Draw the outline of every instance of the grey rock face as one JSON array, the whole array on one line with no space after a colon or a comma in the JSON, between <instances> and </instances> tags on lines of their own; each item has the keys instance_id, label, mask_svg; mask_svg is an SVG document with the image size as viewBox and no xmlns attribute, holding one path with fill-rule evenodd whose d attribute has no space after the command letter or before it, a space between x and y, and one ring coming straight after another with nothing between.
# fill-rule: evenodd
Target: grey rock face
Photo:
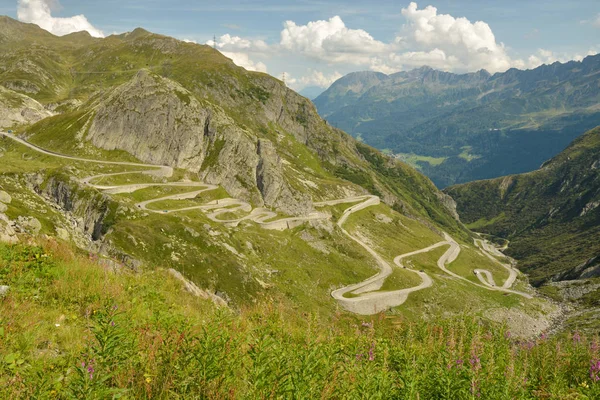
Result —
<instances>
[{"instance_id":1,"label":"grey rock face","mask_svg":"<svg viewBox=\"0 0 600 400\"><path fill-rule=\"evenodd\" d=\"M156 76L142 69L133 80L113 91L109 97L102 102L90 127L87 138L96 146L109 150L119 149L124 150L149 163L169 165L197 172L201 167L203 156L203 139L210 126L210 110L203 108L197 100L185 89L173 81Z\"/></svg>"},{"instance_id":2,"label":"grey rock face","mask_svg":"<svg viewBox=\"0 0 600 400\"><path fill-rule=\"evenodd\" d=\"M11 244L18 243L19 241L14 228L14 223L4 214L0 213L0 242L3 242Z\"/></svg>"},{"instance_id":3,"label":"grey rock face","mask_svg":"<svg viewBox=\"0 0 600 400\"><path fill-rule=\"evenodd\" d=\"M105 219L110 214L110 199L105 195L98 193L87 193L83 192L78 188L76 183L62 180L55 178L50 178L42 188L34 185L35 190L43 196L50 199L65 211L76 215L79 222L77 228L82 233L89 236L93 240L101 240L107 228Z\"/></svg>"},{"instance_id":4,"label":"grey rock face","mask_svg":"<svg viewBox=\"0 0 600 400\"><path fill-rule=\"evenodd\" d=\"M22 230L26 231L28 233L33 235L37 235L40 231L42 227L41 223L36 218L32 217L27 217L19 216L17 221Z\"/></svg>"},{"instance_id":5,"label":"grey rock face","mask_svg":"<svg viewBox=\"0 0 600 400\"><path fill-rule=\"evenodd\" d=\"M10 204L12 200L11 196L6 192L0 190L0 202L6 204Z\"/></svg>"},{"instance_id":6,"label":"grey rock face","mask_svg":"<svg viewBox=\"0 0 600 400\"><path fill-rule=\"evenodd\" d=\"M10 288L9 286L1 285L0 288L0 298L6 296Z\"/></svg>"},{"instance_id":7,"label":"grey rock face","mask_svg":"<svg viewBox=\"0 0 600 400\"><path fill-rule=\"evenodd\" d=\"M310 199L289 186L285 179L283 165L273 143L265 139L260 139L234 121L219 107L200 101L178 83L141 70L131 81L117 88L100 102L86 138L98 147L110 150L118 149L127 151L145 162L183 168L198 173L205 182L223 186L231 196L249 201L256 206L274 207L290 214L297 215L313 211ZM300 140L305 142L309 139L299 123L289 123L288 129ZM279 117L282 109L277 110Z\"/></svg>"},{"instance_id":8,"label":"grey rock face","mask_svg":"<svg viewBox=\"0 0 600 400\"><path fill-rule=\"evenodd\" d=\"M46 110L39 102L25 95L13 91L0 86L0 128L8 128L18 124L32 124L42 119L53 115L51 111Z\"/></svg>"},{"instance_id":9,"label":"grey rock face","mask_svg":"<svg viewBox=\"0 0 600 400\"><path fill-rule=\"evenodd\" d=\"M260 160L256 170L256 178L257 186L266 204L275 206L285 212L292 214L302 213L303 214L309 212L312 208L310 199L299 193L293 193L283 177L283 166L280 158L277 154L275 147L269 140L263 139L259 139L257 147L257 152Z\"/></svg>"},{"instance_id":10,"label":"grey rock face","mask_svg":"<svg viewBox=\"0 0 600 400\"><path fill-rule=\"evenodd\" d=\"M458 222L460 220L459 215L457 211L457 204L454 199L450 196L442 192L436 192L437 196L444 206Z\"/></svg>"}]
</instances>

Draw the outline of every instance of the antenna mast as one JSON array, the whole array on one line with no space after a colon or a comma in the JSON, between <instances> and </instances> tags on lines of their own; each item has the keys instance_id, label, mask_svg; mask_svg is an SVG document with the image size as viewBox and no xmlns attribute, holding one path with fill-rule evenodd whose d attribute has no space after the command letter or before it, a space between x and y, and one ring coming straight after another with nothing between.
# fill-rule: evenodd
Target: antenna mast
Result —
<instances>
[{"instance_id":1,"label":"antenna mast","mask_svg":"<svg viewBox=\"0 0 600 400\"><path fill-rule=\"evenodd\" d=\"M286 81L286 74L287 73L283 72L282 79L283 84L287 86Z\"/></svg>"},{"instance_id":2,"label":"antenna mast","mask_svg":"<svg viewBox=\"0 0 600 400\"><path fill-rule=\"evenodd\" d=\"M216 35L213 35L213 47L216 51L217 48Z\"/></svg>"}]
</instances>

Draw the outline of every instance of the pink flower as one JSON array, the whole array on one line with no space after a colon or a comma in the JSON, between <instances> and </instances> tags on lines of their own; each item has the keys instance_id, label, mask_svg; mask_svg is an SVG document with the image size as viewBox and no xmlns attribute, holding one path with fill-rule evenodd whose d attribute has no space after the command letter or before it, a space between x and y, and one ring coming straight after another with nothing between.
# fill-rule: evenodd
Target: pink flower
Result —
<instances>
[{"instance_id":1,"label":"pink flower","mask_svg":"<svg viewBox=\"0 0 600 400\"><path fill-rule=\"evenodd\" d=\"M600 360L591 360L590 363L590 370L589 368L590 373L590 377L594 382L598 382L600 379L600 375L599 377L600 371Z\"/></svg>"}]
</instances>

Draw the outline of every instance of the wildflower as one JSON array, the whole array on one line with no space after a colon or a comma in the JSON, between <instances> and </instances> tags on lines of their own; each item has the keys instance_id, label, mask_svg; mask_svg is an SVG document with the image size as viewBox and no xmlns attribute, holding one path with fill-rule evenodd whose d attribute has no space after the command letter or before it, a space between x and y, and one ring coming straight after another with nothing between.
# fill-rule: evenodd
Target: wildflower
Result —
<instances>
[{"instance_id":1,"label":"wildflower","mask_svg":"<svg viewBox=\"0 0 600 400\"><path fill-rule=\"evenodd\" d=\"M540 337L541 340L545 340L547 339L547 335L546 333L542 333Z\"/></svg>"},{"instance_id":2,"label":"wildflower","mask_svg":"<svg viewBox=\"0 0 600 400\"><path fill-rule=\"evenodd\" d=\"M150 377L146 377L146 381L147 383L151 383L152 379Z\"/></svg>"},{"instance_id":3,"label":"wildflower","mask_svg":"<svg viewBox=\"0 0 600 400\"><path fill-rule=\"evenodd\" d=\"M369 350L369 361L374 361L375 357L374 352L375 344L374 342Z\"/></svg>"},{"instance_id":4,"label":"wildflower","mask_svg":"<svg viewBox=\"0 0 600 400\"><path fill-rule=\"evenodd\" d=\"M110 327L114 327L115 325L114 321L111 321L110 325L112 326Z\"/></svg>"},{"instance_id":5,"label":"wildflower","mask_svg":"<svg viewBox=\"0 0 600 400\"><path fill-rule=\"evenodd\" d=\"M579 332L575 331L572 338L574 343L577 344L581 341L581 337L579 333Z\"/></svg>"},{"instance_id":6,"label":"wildflower","mask_svg":"<svg viewBox=\"0 0 600 400\"><path fill-rule=\"evenodd\" d=\"M92 365L89 365L87 369L87 372L89 373L89 377L91 381L93 379L93 375L95 371Z\"/></svg>"},{"instance_id":7,"label":"wildflower","mask_svg":"<svg viewBox=\"0 0 600 400\"><path fill-rule=\"evenodd\" d=\"M362 359L363 355L364 354L356 354L356 360L359 361Z\"/></svg>"},{"instance_id":8,"label":"wildflower","mask_svg":"<svg viewBox=\"0 0 600 400\"><path fill-rule=\"evenodd\" d=\"M458 366L462 366L464 362L463 361L462 359L458 359L457 361L456 359L456 365Z\"/></svg>"},{"instance_id":9,"label":"wildflower","mask_svg":"<svg viewBox=\"0 0 600 400\"><path fill-rule=\"evenodd\" d=\"M505 334L505 338L507 339L511 338L511 333L510 331L506 331Z\"/></svg>"},{"instance_id":10,"label":"wildflower","mask_svg":"<svg viewBox=\"0 0 600 400\"><path fill-rule=\"evenodd\" d=\"M361 326L364 327L368 328L372 328L373 327L373 323L363 322L362 322Z\"/></svg>"},{"instance_id":11,"label":"wildflower","mask_svg":"<svg viewBox=\"0 0 600 400\"><path fill-rule=\"evenodd\" d=\"M588 386L587 382L583 381L585 382L580 383L580 386L587 389L588 387L589 389L589 384Z\"/></svg>"},{"instance_id":12,"label":"wildflower","mask_svg":"<svg viewBox=\"0 0 600 400\"><path fill-rule=\"evenodd\" d=\"M590 368L589 370L590 374L590 378L591 378L593 382L598 382L600 379L600 375L599 377L600 371L600 360L591 360L590 363Z\"/></svg>"},{"instance_id":13,"label":"wildflower","mask_svg":"<svg viewBox=\"0 0 600 400\"><path fill-rule=\"evenodd\" d=\"M476 370L480 369L480 359L477 355L473 354L470 359L469 361L471 365L472 369Z\"/></svg>"},{"instance_id":14,"label":"wildflower","mask_svg":"<svg viewBox=\"0 0 600 400\"><path fill-rule=\"evenodd\" d=\"M531 350L535 345L535 343L531 341L527 341L529 342L524 343L523 347L527 349L527 350Z\"/></svg>"}]
</instances>

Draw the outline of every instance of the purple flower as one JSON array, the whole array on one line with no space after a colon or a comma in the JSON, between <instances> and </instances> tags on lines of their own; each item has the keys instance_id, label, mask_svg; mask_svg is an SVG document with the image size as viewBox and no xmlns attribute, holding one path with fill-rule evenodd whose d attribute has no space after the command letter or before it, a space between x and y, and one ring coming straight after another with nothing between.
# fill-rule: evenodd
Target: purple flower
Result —
<instances>
[{"instance_id":1,"label":"purple flower","mask_svg":"<svg viewBox=\"0 0 600 400\"><path fill-rule=\"evenodd\" d=\"M511 339L511 333L510 331L506 331L505 334L505 338L509 339L510 337Z\"/></svg>"},{"instance_id":2,"label":"purple flower","mask_svg":"<svg viewBox=\"0 0 600 400\"><path fill-rule=\"evenodd\" d=\"M598 382L600 379L600 375L599 377L600 371L600 360L591 360L590 363L590 377L594 382Z\"/></svg>"},{"instance_id":3,"label":"purple flower","mask_svg":"<svg viewBox=\"0 0 600 400\"><path fill-rule=\"evenodd\" d=\"M457 361L456 359L456 365L458 366L462 366L464 362L463 361L462 359L458 359Z\"/></svg>"},{"instance_id":4,"label":"purple flower","mask_svg":"<svg viewBox=\"0 0 600 400\"><path fill-rule=\"evenodd\" d=\"M472 355L469 361L471 365L472 369L476 370L480 369L480 359L477 355L473 354Z\"/></svg>"},{"instance_id":5,"label":"purple flower","mask_svg":"<svg viewBox=\"0 0 600 400\"><path fill-rule=\"evenodd\" d=\"M375 357L374 352L375 344L374 342L369 350L369 361L374 361Z\"/></svg>"},{"instance_id":6,"label":"purple flower","mask_svg":"<svg viewBox=\"0 0 600 400\"><path fill-rule=\"evenodd\" d=\"M114 321L111 321L110 325L112 326L110 327L114 327L115 325Z\"/></svg>"},{"instance_id":7,"label":"purple flower","mask_svg":"<svg viewBox=\"0 0 600 400\"><path fill-rule=\"evenodd\" d=\"M526 348L527 350L531 350L535 345L535 343L531 341L529 341L525 343L524 342L523 347Z\"/></svg>"},{"instance_id":8,"label":"purple flower","mask_svg":"<svg viewBox=\"0 0 600 400\"><path fill-rule=\"evenodd\" d=\"M90 380L94 379L93 378L93 374L95 371L92 365L89 365L87 369L87 371L89 375Z\"/></svg>"},{"instance_id":9,"label":"purple flower","mask_svg":"<svg viewBox=\"0 0 600 400\"><path fill-rule=\"evenodd\" d=\"M364 354L356 354L356 360L359 361L362 359L363 355Z\"/></svg>"}]
</instances>

